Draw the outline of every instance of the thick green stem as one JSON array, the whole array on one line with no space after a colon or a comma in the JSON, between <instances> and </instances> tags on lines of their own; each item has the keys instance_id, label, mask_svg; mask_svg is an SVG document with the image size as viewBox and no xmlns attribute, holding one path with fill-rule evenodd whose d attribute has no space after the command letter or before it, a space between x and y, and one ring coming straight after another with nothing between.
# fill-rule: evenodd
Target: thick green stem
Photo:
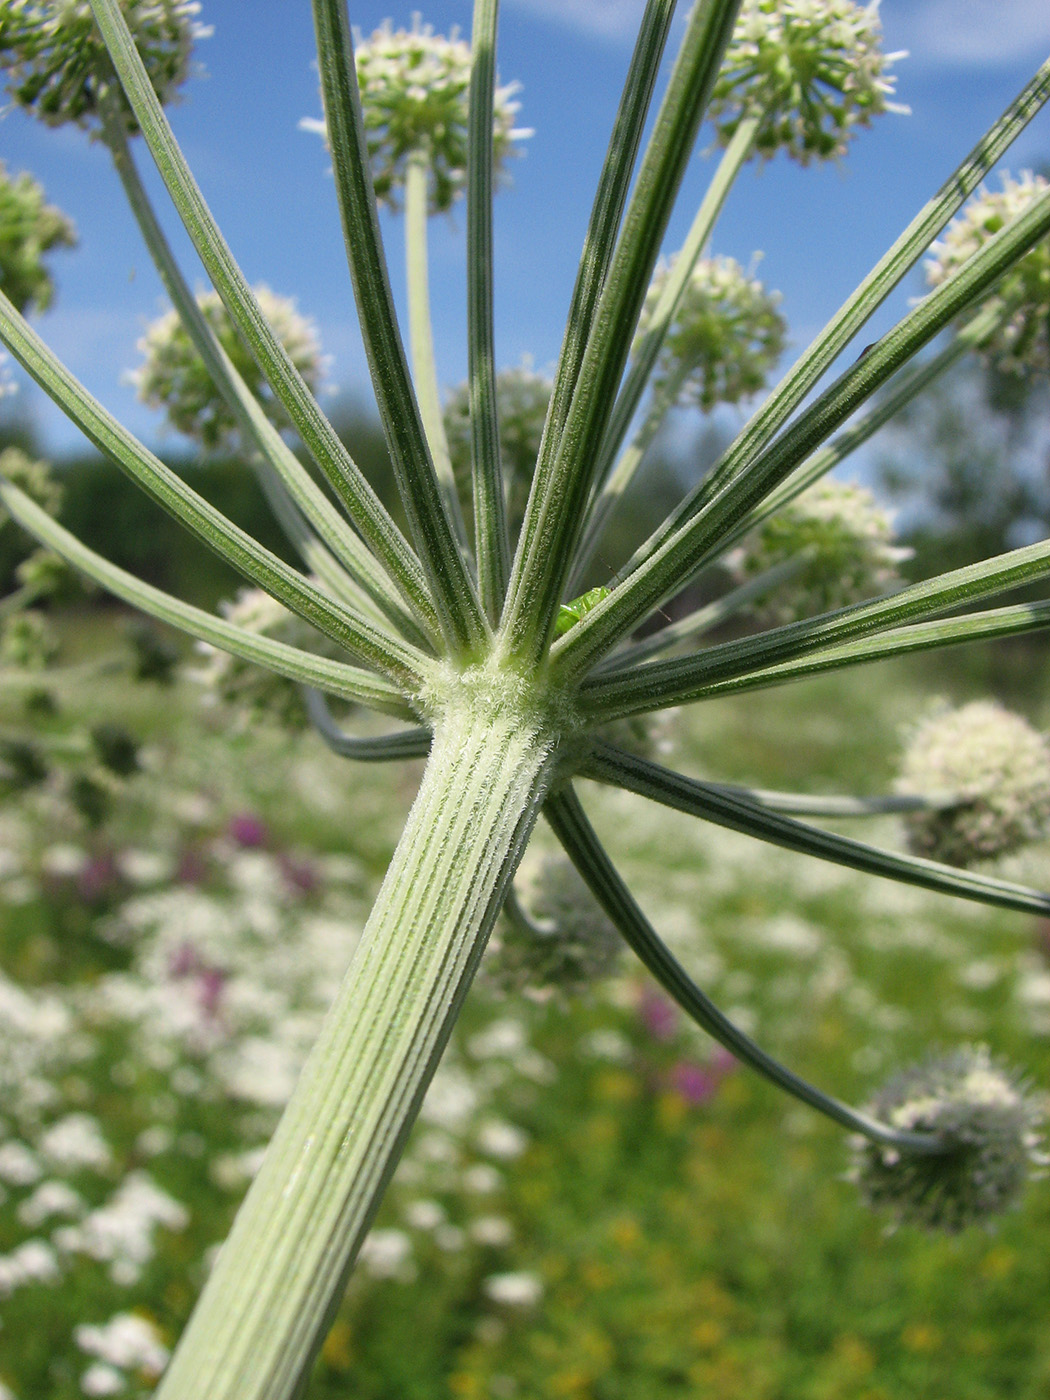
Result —
<instances>
[{"instance_id":1,"label":"thick green stem","mask_svg":"<svg viewBox=\"0 0 1050 1400\"><path fill-rule=\"evenodd\" d=\"M290 1400L301 1385L335 1312L359 1246L365 1237L456 1017L545 792L552 742L520 707L501 704L498 686L468 694L466 684L436 728L434 744L423 782L349 972L161 1386L157 1400Z\"/></svg>"},{"instance_id":2,"label":"thick green stem","mask_svg":"<svg viewBox=\"0 0 1050 1400\"><path fill-rule=\"evenodd\" d=\"M428 223L428 176L430 161L425 150L414 154L407 163L404 196L406 275L412 366L421 419L441 492L458 540L463 550L467 549L467 532L455 482L441 407L433 339L429 286Z\"/></svg>"}]
</instances>

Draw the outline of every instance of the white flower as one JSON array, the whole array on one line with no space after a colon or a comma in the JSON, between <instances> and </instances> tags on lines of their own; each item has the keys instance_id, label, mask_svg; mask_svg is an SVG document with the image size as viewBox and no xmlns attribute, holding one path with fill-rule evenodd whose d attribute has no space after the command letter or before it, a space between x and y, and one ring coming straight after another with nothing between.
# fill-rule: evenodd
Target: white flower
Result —
<instances>
[{"instance_id":1,"label":"white flower","mask_svg":"<svg viewBox=\"0 0 1050 1400\"><path fill-rule=\"evenodd\" d=\"M906 112L905 108L886 100L894 93L895 77L887 70L904 53L882 54L877 0L863 7L848 0L744 0L708 109L721 143L726 145L743 119L754 116L761 118L755 148L768 159L780 148L802 163L843 155L857 127L869 125L871 116L887 111Z\"/></svg>"},{"instance_id":2,"label":"white flower","mask_svg":"<svg viewBox=\"0 0 1050 1400\"><path fill-rule=\"evenodd\" d=\"M673 385L676 404L692 403L706 412L721 403L736 403L760 390L784 346L786 325L778 310L780 295L769 291L730 257L700 258L692 270L667 333L653 377L654 386ZM639 338L644 334L674 263L661 262L653 276L639 323Z\"/></svg>"},{"instance_id":3,"label":"white flower","mask_svg":"<svg viewBox=\"0 0 1050 1400\"><path fill-rule=\"evenodd\" d=\"M111 1162L111 1151L102 1134L98 1121L84 1113L73 1113L54 1124L38 1140L38 1149L53 1166L69 1171L85 1168L104 1169Z\"/></svg>"},{"instance_id":4,"label":"white flower","mask_svg":"<svg viewBox=\"0 0 1050 1400\"><path fill-rule=\"evenodd\" d=\"M519 1128L503 1120L491 1119L484 1122L479 1128L477 1140L479 1150L498 1160L512 1160L522 1154L528 1145L528 1136Z\"/></svg>"},{"instance_id":5,"label":"white flower","mask_svg":"<svg viewBox=\"0 0 1050 1400\"><path fill-rule=\"evenodd\" d=\"M56 878L75 878L89 862L88 853L81 847L68 843L57 843L45 849L41 862L44 873Z\"/></svg>"},{"instance_id":6,"label":"white flower","mask_svg":"<svg viewBox=\"0 0 1050 1400\"><path fill-rule=\"evenodd\" d=\"M4 0L2 35L7 90L14 102L53 127L70 121L89 129L98 126L102 101L108 97L116 103L129 133L138 130L87 0ZM152 84L161 102L170 102L189 73L193 42L212 33L196 19L201 6L193 0L124 0L121 7Z\"/></svg>"},{"instance_id":7,"label":"white flower","mask_svg":"<svg viewBox=\"0 0 1050 1400\"><path fill-rule=\"evenodd\" d=\"M17 1212L19 1221L34 1228L53 1215L77 1216L83 1212L85 1205L83 1198L64 1181L47 1181L40 1184L30 1197L21 1203Z\"/></svg>"},{"instance_id":8,"label":"white flower","mask_svg":"<svg viewBox=\"0 0 1050 1400\"><path fill-rule=\"evenodd\" d=\"M543 1296L543 1283L536 1275L525 1272L507 1272L491 1275L485 1279L482 1286L485 1294L492 1301L505 1306L522 1308L535 1306Z\"/></svg>"},{"instance_id":9,"label":"white flower","mask_svg":"<svg viewBox=\"0 0 1050 1400\"><path fill-rule=\"evenodd\" d=\"M145 361L130 377L142 401L151 407L163 409L170 424L211 450L232 450L238 439L238 421L219 392L174 308L152 322L136 346ZM298 372L313 392L318 390L326 367L313 321L299 313L294 299L281 297L262 284L252 289L262 312ZM257 363L245 347L216 291L197 293L197 303L220 344L254 397L277 425L284 426L288 421Z\"/></svg>"},{"instance_id":10,"label":"white flower","mask_svg":"<svg viewBox=\"0 0 1050 1400\"><path fill-rule=\"evenodd\" d=\"M462 1179L464 1188L469 1192L480 1195L488 1195L497 1191L502 1184L502 1178L497 1169L488 1164L479 1163L465 1170Z\"/></svg>"},{"instance_id":11,"label":"white flower","mask_svg":"<svg viewBox=\"0 0 1050 1400\"><path fill-rule=\"evenodd\" d=\"M583 1052L595 1058L609 1061L613 1063L626 1063L631 1059L632 1051L630 1041L618 1031L610 1029L597 1029L584 1036L581 1042Z\"/></svg>"},{"instance_id":12,"label":"white flower","mask_svg":"<svg viewBox=\"0 0 1050 1400\"><path fill-rule=\"evenodd\" d=\"M528 1049L526 1032L521 1022L507 1018L495 1021L470 1039L468 1046L471 1055L477 1059L504 1058L515 1060Z\"/></svg>"},{"instance_id":13,"label":"white flower","mask_svg":"<svg viewBox=\"0 0 1050 1400\"><path fill-rule=\"evenodd\" d=\"M404 1214L406 1223L416 1229L431 1231L436 1229L443 1224L446 1218L445 1211L437 1202L427 1199L422 1199L409 1202L405 1209Z\"/></svg>"},{"instance_id":14,"label":"white flower","mask_svg":"<svg viewBox=\"0 0 1050 1400\"><path fill-rule=\"evenodd\" d=\"M498 1216L481 1216L473 1220L469 1227L469 1233L472 1240L483 1247L500 1248L509 1245L513 1237L513 1229L508 1221Z\"/></svg>"},{"instance_id":15,"label":"white flower","mask_svg":"<svg viewBox=\"0 0 1050 1400\"><path fill-rule=\"evenodd\" d=\"M394 1229L381 1229L372 1231L366 1239L360 1251L359 1259L373 1276L379 1278L394 1278L403 1276L411 1260L412 1247L410 1238L402 1231Z\"/></svg>"},{"instance_id":16,"label":"white flower","mask_svg":"<svg viewBox=\"0 0 1050 1400\"><path fill-rule=\"evenodd\" d=\"M981 348L985 355L1001 370L1014 373L1028 372L1044 376L1050 372L1050 238L1044 238L1018 262L994 289L997 297L1013 314ZM1003 173L1001 193L990 193L983 187L931 248L931 256L925 266L927 283L935 287L952 275L983 246L1049 188L1047 179L1024 171L1018 181Z\"/></svg>"},{"instance_id":17,"label":"white flower","mask_svg":"<svg viewBox=\"0 0 1050 1400\"><path fill-rule=\"evenodd\" d=\"M101 1396L116 1395L125 1390L126 1378L119 1370L101 1363L95 1363L88 1368L81 1377L81 1389L87 1396Z\"/></svg>"},{"instance_id":18,"label":"white flower","mask_svg":"<svg viewBox=\"0 0 1050 1400\"><path fill-rule=\"evenodd\" d=\"M1017 1201L1033 1163L1042 1163L1036 1129L1043 1117L1039 1108L1007 1071L991 1059L987 1047L973 1047L911 1068L890 1082L868 1107L873 1117L901 1131L940 1134L947 1150L937 1154L910 1152L865 1140L856 1140L854 1176L868 1205L891 1212L896 1222L953 1233L1003 1212Z\"/></svg>"},{"instance_id":19,"label":"white flower","mask_svg":"<svg viewBox=\"0 0 1050 1400\"><path fill-rule=\"evenodd\" d=\"M189 1222L189 1212L182 1205L160 1189L145 1172L137 1171L128 1176L107 1203L88 1214L79 1224L57 1230L53 1237L59 1248L69 1253L80 1253L109 1264L111 1277L119 1284L127 1286L135 1282L154 1253L153 1238L156 1229L183 1230Z\"/></svg>"},{"instance_id":20,"label":"white flower","mask_svg":"<svg viewBox=\"0 0 1050 1400\"><path fill-rule=\"evenodd\" d=\"M170 878L175 871L171 855L157 851L129 848L119 853L115 859L121 875L131 883L141 885L158 884Z\"/></svg>"},{"instance_id":21,"label":"white flower","mask_svg":"<svg viewBox=\"0 0 1050 1400\"><path fill-rule=\"evenodd\" d=\"M916 726L904 757L896 788L902 792L953 800L949 806L908 814L905 824L910 847L918 854L962 866L1007 853L1042 836L1050 822L1050 744L1022 718L991 701L980 701L958 709L936 712Z\"/></svg>"},{"instance_id":22,"label":"white flower","mask_svg":"<svg viewBox=\"0 0 1050 1400\"><path fill-rule=\"evenodd\" d=\"M796 558L800 561L799 572L777 585L758 606L778 624L839 608L891 591L901 583L896 567L910 552L895 545L891 515L877 503L871 492L856 484L825 480L814 485L762 523L747 538L731 558L741 576L749 579Z\"/></svg>"},{"instance_id":23,"label":"white flower","mask_svg":"<svg viewBox=\"0 0 1050 1400\"><path fill-rule=\"evenodd\" d=\"M429 200L432 211L447 211L465 189L468 111L471 62L470 47L453 28L448 38L439 36L415 14L411 30L394 30L389 19L367 39L356 38L355 55L369 153L377 200L396 209L408 159L419 152L427 157L429 169ZM496 87L494 107L494 166L497 180L516 143L532 133L513 125L519 104L511 100L519 85ZM324 123L306 118L300 125L325 135Z\"/></svg>"},{"instance_id":24,"label":"white flower","mask_svg":"<svg viewBox=\"0 0 1050 1400\"><path fill-rule=\"evenodd\" d=\"M37 1239L29 1239L7 1256L0 1256L0 1295L5 1295L26 1284L51 1284L59 1279L61 1272L57 1256L53 1248L45 1242Z\"/></svg>"},{"instance_id":25,"label":"white flower","mask_svg":"<svg viewBox=\"0 0 1050 1400\"><path fill-rule=\"evenodd\" d=\"M478 1102L477 1092L463 1071L454 1067L447 1066L438 1070L427 1092L420 1114L421 1119L428 1123L454 1132L462 1127L474 1112Z\"/></svg>"},{"instance_id":26,"label":"white flower","mask_svg":"<svg viewBox=\"0 0 1050 1400\"><path fill-rule=\"evenodd\" d=\"M141 1370L154 1377L159 1376L168 1361L169 1351L162 1343L156 1327L146 1319L133 1313L120 1313L103 1325L79 1325L74 1332L75 1341L82 1350L113 1366L126 1370Z\"/></svg>"},{"instance_id":27,"label":"white flower","mask_svg":"<svg viewBox=\"0 0 1050 1400\"><path fill-rule=\"evenodd\" d=\"M28 1185L38 1181L43 1172L36 1155L24 1144L15 1140L0 1144L0 1180L13 1185Z\"/></svg>"}]
</instances>

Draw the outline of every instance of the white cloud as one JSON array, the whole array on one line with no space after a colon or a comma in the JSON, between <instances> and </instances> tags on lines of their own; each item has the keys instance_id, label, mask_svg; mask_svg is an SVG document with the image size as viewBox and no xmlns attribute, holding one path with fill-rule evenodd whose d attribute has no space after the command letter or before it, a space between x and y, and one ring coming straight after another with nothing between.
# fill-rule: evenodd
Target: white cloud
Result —
<instances>
[{"instance_id":1,"label":"white cloud","mask_svg":"<svg viewBox=\"0 0 1050 1400\"><path fill-rule=\"evenodd\" d=\"M1002 66L1028 59L1039 62L1050 47L1050 4L1041 0L951 0L883 0L882 17L888 47L906 47L917 65L961 68Z\"/></svg>"},{"instance_id":2,"label":"white cloud","mask_svg":"<svg viewBox=\"0 0 1050 1400\"><path fill-rule=\"evenodd\" d=\"M1050 3L1040 0L883 0L882 15L888 48L907 48L918 66L957 67L1000 66L1028 59L1042 60L1050 46ZM633 43L644 8L644 0L510 0L517 8L571 29L584 36L625 45Z\"/></svg>"},{"instance_id":3,"label":"white cloud","mask_svg":"<svg viewBox=\"0 0 1050 1400\"><path fill-rule=\"evenodd\" d=\"M539 18L547 19L571 28L588 37L630 45L634 41L644 9L644 0L511 0L517 7L530 12Z\"/></svg>"}]
</instances>

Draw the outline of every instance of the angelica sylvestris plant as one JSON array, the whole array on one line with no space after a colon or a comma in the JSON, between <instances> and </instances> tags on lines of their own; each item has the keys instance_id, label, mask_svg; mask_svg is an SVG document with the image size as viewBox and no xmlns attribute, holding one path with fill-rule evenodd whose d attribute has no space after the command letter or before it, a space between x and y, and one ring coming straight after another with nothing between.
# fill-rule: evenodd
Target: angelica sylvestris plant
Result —
<instances>
[{"instance_id":1,"label":"angelica sylvestris plant","mask_svg":"<svg viewBox=\"0 0 1050 1400\"><path fill-rule=\"evenodd\" d=\"M603 526L641 460L632 432L691 293L693 275L736 175L751 156L834 157L857 127L887 106L889 59L877 54L877 13L839 0L697 0L688 13L668 79L656 95L675 4L647 0L595 198L520 529L508 528L493 341L491 194L506 145L495 73L496 0L476 0L471 50L455 47L458 136L452 144L437 39L419 26L408 37L383 29L359 69L342 0L313 0L326 137L365 346L408 528L402 533L340 442L224 242L162 111L172 73L182 73L195 7L89 0L104 46L78 29L83 6L0 4L0 39L15 99L48 119L89 123L107 143L166 288L303 562L286 565L215 510L104 411L5 299L0 328L10 350L102 451L254 585L317 632L316 647L191 606L128 575L78 542L12 481L0 484L0 500L22 525L105 588L197 639L309 688L311 717L337 753L370 761L429 754L420 789L350 968L158 1393L166 1397L297 1397L492 930L541 811L608 919L672 997L740 1059L879 1149L872 1201L923 1191L924 1179L957 1205L922 1218L954 1227L1011 1201L1035 1124L1026 1106L999 1112L1013 1090L981 1060L933 1072L914 1112L911 1091L858 1112L802 1080L759 1048L704 994L643 914L590 824L574 783L585 776L789 849L969 900L1046 913L1046 894L829 832L804 818L941 806L946 795L819 799L741 789L680 774L610 738L611 723L893 655L1045 628L1050 602L986 607L999 592L1050 574L1050 544L1044 541L890 593L715 645L696 644L711 622L776 586L776 565L705 613L631 639L698 575L823 475L935 375L1017 311L1003 293L1013 269L1050 234L1050 192L1041 189L887 333L825 387L818 383L879 304L914 266L1050 93L1048 63L921 210L756 411L713 468L615 574L580 597L574 584L600 549ZM471 535L449 462L429 338L425 252L426 214L466 192ZM128 136L140 130L228 315L328 489L323 491L277 431L188 289L140 184ZM687 238L642 316L677 190L707 114L727 145ZM379 233L377 198L405 206L411 365L402 343ZM356 738L333 723L324 696L339 696L404 722L386 738ZM137 20L162 16L169 60L157 62L156 31ZM986 1186L992 1162L1011 1164L1007 1188ZM905 367L945 331L948 344ZM49 82L30 79L46 50ZM59 38L69 19L68 71Z\"/></svg>"}]
</instances>

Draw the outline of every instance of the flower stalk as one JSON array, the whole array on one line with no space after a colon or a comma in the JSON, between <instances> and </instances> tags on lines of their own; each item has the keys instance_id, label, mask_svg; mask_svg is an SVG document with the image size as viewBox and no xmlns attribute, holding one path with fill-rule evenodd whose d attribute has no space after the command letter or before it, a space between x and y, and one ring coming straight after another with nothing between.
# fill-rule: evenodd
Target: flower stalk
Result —
<instances>
[{"instance_id":1,"label":"flower stalk","mask_svg":"<svg viewBox=\"0 0 1050 1400\"><path fill-rule=\"evenodd\" d=\"M466 676L453 683L456 694L438 720L428 768L353 962L158 1393L159 1400L208 1395L211 1400L265 1400L296 1394L321 1343L347 1277L444 1046L547 789L554 736L536 714L509 699L498 677Z\"/></svg>"}]
</instances>

